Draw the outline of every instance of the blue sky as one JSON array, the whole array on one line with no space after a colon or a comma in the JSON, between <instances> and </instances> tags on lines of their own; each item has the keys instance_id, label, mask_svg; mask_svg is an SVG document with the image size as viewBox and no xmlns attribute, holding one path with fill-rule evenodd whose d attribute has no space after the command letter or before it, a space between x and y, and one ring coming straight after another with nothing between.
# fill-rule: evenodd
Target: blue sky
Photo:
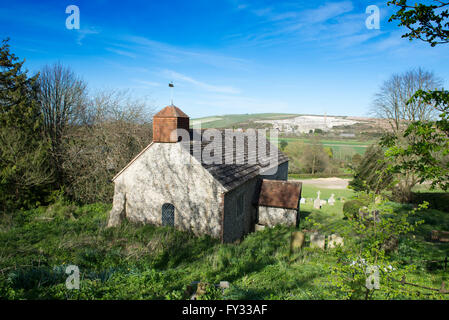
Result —
<instances>
[{"instance_id":1,"label":"blue sky","mask_svg":"<svg viewBox=\"0 0 449 320\"><path fill-rule=\"evenodd\" d=\"M394 9L386 6L386 1L284 1L248 0L94 1L25 1L17 0L0 3L0 38L10 37L11 50L21 58L26 58L26 67L34 74L44 65L59 61L69 66L86 81L92 91L104 89L130 89L134 95L148 99L149 104L159 109L169 103L170 96L168 84L171 80L175 83L174 103L192 117L237 113L252 113L273 112L367 116L372 98L378 87L392 74L420 66L433 71L447 82L449 78L449 45L432 48L427 44L400 38L403 31L394 23L387 22ZM65 22L68 15L65 11L68 5L77 5L80 10L80 30L66 29ZM380 30L368 29L365 25L368 5L377 5L380 9Z\"/></svg>"}]
</instances>

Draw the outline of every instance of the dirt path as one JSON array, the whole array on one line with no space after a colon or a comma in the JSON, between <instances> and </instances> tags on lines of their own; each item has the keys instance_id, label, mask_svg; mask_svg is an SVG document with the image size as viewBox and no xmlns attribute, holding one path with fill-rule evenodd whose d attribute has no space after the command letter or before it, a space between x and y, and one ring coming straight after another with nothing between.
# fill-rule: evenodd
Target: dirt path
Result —
<instances>
[{"instance_id":1,"label":"dirt path","mask_svg":"<svg viewBox=\"0 0 449 320\"><path fill-rule=\"evenodd\" d=\"M315 179L295 179L295 181L301 181L305 187L307 185L321 188L336 189L347 189L350 179L334 178L317 178Z\"/></svg>"}]
</instances>

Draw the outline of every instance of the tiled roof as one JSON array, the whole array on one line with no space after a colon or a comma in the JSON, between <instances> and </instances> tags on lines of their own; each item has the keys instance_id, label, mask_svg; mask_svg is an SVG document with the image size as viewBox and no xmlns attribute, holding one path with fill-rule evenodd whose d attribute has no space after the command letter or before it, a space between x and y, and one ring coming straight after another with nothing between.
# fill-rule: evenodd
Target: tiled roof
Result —
<instances>
[{"instance_id":1,"label":"tiled roof","mask_svg":"<svg viewBox=\"0 0 449 320\"><path fill-rule=\"evenodd\" d=\"M234 143L232 148L225 148L227 139L231 139L225 135L225 130L216 130L221 136L221 162L217 164L205 163L203 152L206 146L212 143L213 139L205 141L199 142L198 137L202 136L203 129L200 136L199 132L196 138L193 134L193 130L190 130L191 140L188 146L182 145L190 149L190 154L196 158L209 173L229 191L249 180L276 166L288 161L288 159L277 147L273 145L264 137L266 150L265 156L261 150L261 152L264 157L263 161L260 161L258 155L260 148L258 142L249 151L248 140L245 136L245 132L241 131L234 131L233 134L237 136L242 135L244 139L244 149L243 153L236 154L237 152ZM201 150L202 160L194 151L194 144L201 144ZM234 160L233 163L228 163L224 160L228 157ZM209 151L214 148L208 147ZM273 147L271 154L269 150ZM256 135L256 142L258 140ZM239 162L244 164L238 164Z\"/></svg>"},{"instance_id":2,"label":"tiled roof","mask_svg":"<svg viewBox=\"0 0 449 320\"><path fill-rule=\"evenodd\" d=\"M284 181L276 180L269 180L263 179L259 199L259 205L264 206L292 209L298 209L299 201L301 197L302 186L301 182Z\"/></svg>"},{"instance_id":3,"label":"tiled roof","mask_svg":"<svg viewBox=\"0 0 449 320\"><path fill-rule=\"evenodd\" d=\"M188 118L190 117L177 107L173 105L172 105L164 108L155 115L153 116L156 117L160 118L171 117Z\"/></svg>"}]
</instances>

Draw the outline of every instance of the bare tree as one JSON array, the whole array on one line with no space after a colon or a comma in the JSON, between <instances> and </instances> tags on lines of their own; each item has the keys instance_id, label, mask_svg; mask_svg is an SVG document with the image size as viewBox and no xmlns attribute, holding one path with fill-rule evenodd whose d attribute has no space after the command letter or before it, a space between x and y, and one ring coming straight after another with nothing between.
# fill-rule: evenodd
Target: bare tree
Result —
<instances>
[{"instance_id":1,"label":"bare tree","mask_svg":"<svg viewBox=\"0 0 449 320\"><path fill-rule=\"evenodd\" d=\"M152 140L152 110L144 99L135 99L128 91L99 91L91 97L84 118L89 119L89 125L78 126L70 129L69 138L72 142L67 146L63 168L68 181L66 191L75 199L84 202L111 201L113 193L113 185L109 180L121 169Z\"/></svg>"},{"instance_id":2,"label":"bare tree","mask_svg":"<svg viewBox=\"0 0 449 320\"><path fill-rule=\"evenodd\" d=\"M389 121L391 128L395 134L403 130L409 121L424 121L433 119L436 115L436 111L434 107L426 103L421 99L407 103L416 91L420 89L425 90L432 90L442 86L442 80L435 76L433 72L426 71L421 68L416 69L412 69L401 74L395 74L382 84L379 91L375 96L372 106L371 111L376 117L386 119Z\"/></svg>"},{"instance_id":3,"label":"bare tree","mask_svg":"<svg viewBox=\"0 0 449 320\"><path fill-rule=\"evenodd\" d=\"M39 83L39 102L41 106L44 119L44 131L49 140L55 169L55 173L58 187L64 186L66 193L73 199L83 202L110 201L113 193L112 185L109 180L152 140L151 118L152 110L144 100L134 99L128 91L100 91L92 95L88 95L86 83L82 80L69 68L58 63L43 68L40 74Z\"/></svg>"},{"instance_id":4,"label":"bare tree","mask_svg":"<svg viewBox=\"0 0 449 320\"><path fill-rule=\"evenodd\" d=\"M50 146L55 168L58 184L62 184L63 175L62 168L62 157L64 153L64 139L70 125L77 125L86 120L82 118L86 115L87 101L87 86L85 82L75 75L75 73L68 67L63 66L60 62L55 64L43 67L38 82L39 87L38 98L44 119L44 131L50 142Z\"/></svg>"}]
</instances>

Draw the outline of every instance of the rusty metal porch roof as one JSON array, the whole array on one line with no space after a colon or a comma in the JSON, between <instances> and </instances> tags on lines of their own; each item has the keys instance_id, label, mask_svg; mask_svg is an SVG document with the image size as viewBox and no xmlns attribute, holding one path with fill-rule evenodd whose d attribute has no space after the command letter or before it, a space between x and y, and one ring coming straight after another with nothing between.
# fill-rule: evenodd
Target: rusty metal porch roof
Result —
<instances>
[{"instance_id":1,"label":"rusty metal porch roof","mask_svg":"<svg viewBox=\"0 0 449 320\"><path fill-rule=\"evenodd\" d=\"M301 197L302 186L301 182L286 181L276 180L271 180L263 179L258 204L261 206L265 206L282 208L291 209L299 209L299 201Z\"/></svg>"}]
</instances>

